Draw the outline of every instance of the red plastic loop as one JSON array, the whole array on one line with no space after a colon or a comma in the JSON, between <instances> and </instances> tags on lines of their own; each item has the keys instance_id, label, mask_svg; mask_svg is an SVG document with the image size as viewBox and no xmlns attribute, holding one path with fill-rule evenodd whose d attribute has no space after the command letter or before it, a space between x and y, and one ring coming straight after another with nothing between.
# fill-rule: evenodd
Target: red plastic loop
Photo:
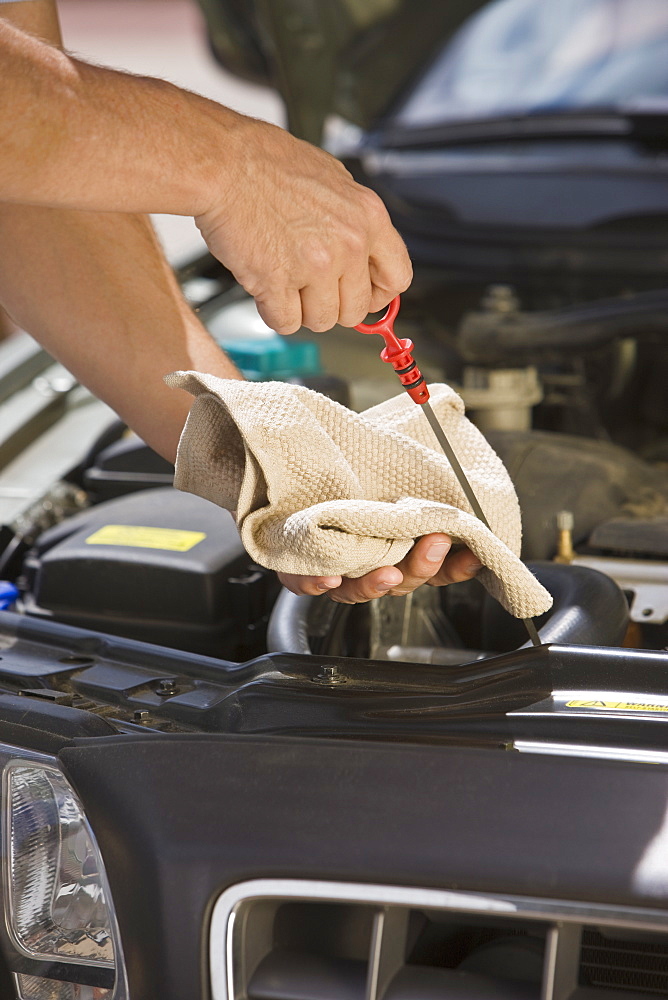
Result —
<instances>
[{"instance_id":1,"label":"red plastic loop","mask_svg":"<svg viewBox=\"0 0 668 1000\"><path fill-rule=\"evenodd\" d=\"M395 335L393 327L400 308L400 296L396 296L389 305L385 314L380 320L373 324L358 324L355 329L365 334L376 334L380 335L385 339L387 347L393 349L393 353L397 350L401 350L401 343Z\"/></svg>"},{"instance_id":2,"label":"red plastic loop","mask_svg":"<svg viewBox=\"0 0 668 1000\"><path fill-rule=\"evenodd\" d=\"M412 355L413 345L411 339L399 339L394 332L393 325L399 310L400 299L398 295L390 304L385 315L377 322L373 324L358 324L355 329L366 334L378 334L384 338L386 346L381 352L380 356L382 360L392 365L400 381L413 400L417 403L425 403L429 398L429 392L422 375Z\"/></svg>"}]
</instances>

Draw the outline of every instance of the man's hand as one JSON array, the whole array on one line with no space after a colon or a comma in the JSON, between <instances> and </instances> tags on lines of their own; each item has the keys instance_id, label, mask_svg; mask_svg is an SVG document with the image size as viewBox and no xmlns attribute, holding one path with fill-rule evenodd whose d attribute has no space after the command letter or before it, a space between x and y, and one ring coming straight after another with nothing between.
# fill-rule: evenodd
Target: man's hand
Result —
<instances>
[{"instance_id":1,"label":"man's hand","mask_svg":"<svg viewBox=\"0 0 668 1000\"><path fill-rule=\"evenodd\" d=\"M233 272L240 284L255 298L260 313L268 326L282 334L291 334L304 325L316 333L331 329L337 322L349 328L363 321L367 313L380 310L411 284L412 270L406 249L378 195L355 182L343 165L327 153L297 139L273 125L247 119L235 132L236 158L227 160L221 186L234 196L215 199L210 210L195 219L212 253Z\"/></svg>"},{"instance_id":2,"label":"man's hand","mask_svg":"<svg viewBox=\"0 0 668 1000\"><path fill-rule=\"evenodd\" d=\"M319 577L279 574L280 581L287 589L298 595L320 595L326 593L329 598L338 603L356 604L365 602L388 594L398 596L408 594L424 583L434 586L441 586L473 578L481 568L481 563L467 548L461 549L449 555L451 540L446 534L430 534L419 539L404 559L396 567L383 567L357 579L334 577Z\"/></svg>"}]
</instances>

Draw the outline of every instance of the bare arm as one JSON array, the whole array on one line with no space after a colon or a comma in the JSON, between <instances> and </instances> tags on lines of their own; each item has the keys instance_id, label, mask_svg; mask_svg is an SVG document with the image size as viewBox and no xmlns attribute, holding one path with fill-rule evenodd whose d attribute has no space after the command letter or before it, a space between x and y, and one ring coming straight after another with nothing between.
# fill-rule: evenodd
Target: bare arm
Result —
<instances>
[{"instance_id":1,"label":"bare arm","mask_svg":"<svg viewBox=\"0 0 668 1000\"><path fill-rule=\"evenodd\" d=\"M212 251L256 299L263 318L281 333L291 333L304 323L314 330L327 330L338 321L350 326L361 321L369 310L379 309L411 282L411 266L402 242L377 195L356 183L337 160L274 126L241 116L215 103L158 80L125 74L86 64L31 36L0 16L0 133L0 200L57 208L193 215Z\"/></svg>"},{"instance_id":2,"label":"bare arm","mask_svg":"<svg viewBox=\"0 0 668 1000\"><path fill-rule=\"evenodd\" d=\"M30 332L82 382L107 403L157 451L173 463L179 438L192 398L187 393L166 388L162 376L176 369L204 370L225 378L241 377L186 304L147 219L140 216L79 212L26 206L0 205L0 246L12 248L0 265L0 300L19 325Z\"/></svg>"},{"instance_id":3,"label":"bare arm","mask_svg":"<svg viewBox=\"0 0 668 1000\"><path fill-rule=\"evenodd\" d=\"M241 377L232 364L219 348L185 302L147 218L138 215L82 211L0 202L0 300L18 323L33 334L86 385L107 403L157 451L173 462L179 437L192 399L187 393L168 389L162 381L164 374L177 369L205 370L223 377ZM53 0L36 1L1 5L0 12L26 31L57 45L61 43L57 15Z\"/></svg>"}]
</instances>

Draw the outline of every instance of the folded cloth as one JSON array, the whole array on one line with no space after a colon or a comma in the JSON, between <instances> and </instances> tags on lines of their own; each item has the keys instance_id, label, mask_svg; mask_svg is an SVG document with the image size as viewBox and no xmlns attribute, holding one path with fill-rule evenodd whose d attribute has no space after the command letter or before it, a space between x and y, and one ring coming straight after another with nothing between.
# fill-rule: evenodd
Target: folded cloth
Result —
<instances>
[{"instance_id":1,"label":"folded cloth","mask_svg":"<svg viewBox=\"0 0 668 1000\"><path fill-rule=\"evenodd\" d=\"M282 383L227 380L196 372L176 372L166 377L167 385L185 389L195 396L178 448L175 487L205 498L235 513L244 546L255 561L270 569L291 574L359 577L379 567L398 564L419 536L444 531L457 543L465 543L484 565L477 578L516 617L533 617L551 607L551 597L519 558L521 531L520 505L504 465L475 426L465 417L463 400L447 385L430 385L431 403L468 477L491 526L491 532L474 514L419 405L414 404L406 393L358 414L306 387Z\"/></svg>"}]
</instances>

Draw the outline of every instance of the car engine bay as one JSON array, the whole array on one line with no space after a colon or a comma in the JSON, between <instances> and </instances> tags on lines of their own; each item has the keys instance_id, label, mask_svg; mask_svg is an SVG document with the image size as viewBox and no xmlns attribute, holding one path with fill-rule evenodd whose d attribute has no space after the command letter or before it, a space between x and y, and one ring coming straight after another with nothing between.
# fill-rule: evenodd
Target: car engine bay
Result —
<instances>
[{"instance_id":1,"label":"car engine bay","mask_svg":"<svg viewBox=\"0 0 668 1000\"><path fill-rule=\"evenodd\" d=\"M523 513L522 559L554 597L554 608L536 620L540 645L474 581L350 606L290 593L245 551L230 513L172 486L174 470L23 332L0 344L0 706L3 824L0 994L28 1000L519 1000L637 1000L668 995L668 443L666 17L662 2L644 2L630 50L616 24L619 2L572 0L557 6L526 0L435 4L430 0L313 3L301 0L200 0L214 56L233 73L281 92L292 132L326 148L382 197L414 261L415 282L404 296L396 333L411 339L427 382L448 382L508 470ZM247 379L297 382L360 412L396 394L398 385L368 338L348 329L282 338L267 327L230 272L207 253L176 271L184 296ZM563 65L567 87L548 65L552 51L569 54L579 23L610 24ZM611 51L597 60L599 34Z\"/></svg>"}]
</instances>

